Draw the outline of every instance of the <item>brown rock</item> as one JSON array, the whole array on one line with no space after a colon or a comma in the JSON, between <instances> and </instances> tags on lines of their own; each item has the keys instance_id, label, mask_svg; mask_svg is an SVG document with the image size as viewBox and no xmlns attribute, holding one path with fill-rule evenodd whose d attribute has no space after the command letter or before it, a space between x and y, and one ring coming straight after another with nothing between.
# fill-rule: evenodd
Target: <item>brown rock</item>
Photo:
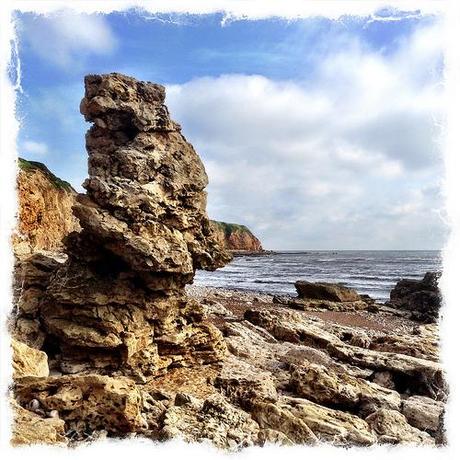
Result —
<instances>
[{"instance_id":1,"label":"brown rock","mask_svg":"<svg viewBox=\"0 0 460 460\"><path fill-rule=\"evenodd\" d=\"M252 412L252 416L257 422L262 429L262 433L258 437L262 437L264 441L273 442L273 440L280 441L284 444L314 444L319 440L307 423L300 418L295 416L289 409L275 403L264 401L256 401L253 405Z\"/></svg>"},{"instance_id":2,"label":"brown rock","mask_svg":"<svg viewBox=\"0 0 460 460\"><path fill-rule=\"evenodd\" d=\"M444 412L444 405L442 402L433 400L434 399L416 395L403 400L402 405L402 412L403 414L411 425L421 430L425 430L434 434L438 433L441 428L442 417Z\"/></svg>"},{"instance_id":3,"label":"brown rock","mask_svg":"<svg viewBox=\"0 0 460 460\"><path fill-rule=\"evenodd\" d=\"M343 408L347 407L358 413L368 415L369 412L381 407L398 410L401 403L400 395L396 392L367 381L363 379L354 377L344 372L338 373L326 367L309 363L309 364L296 368L291 376L291 385L296 394L312 401L332 407Z\"/></svg>"},{"instance_id":4,"label":"brown rock","mask_svg":"<svg viewBox=\"0 0 460 460\"><path fill-rule=\"evenodd\" d=\"M40 307L42 320L47 332L59 346L61 370L96 369L105 372L119 371L144 378L171 366L184 366L218 361L225 353L225 345L218 330L203 321L203 308L185 296L185 285L192 281L196 269L214 269L225 264L231 258L213 238L206 212L206 193L207 177L201 160L180 132L180 126L171 120L164 102L165 90L159 85L143 82L118 74L86 76L85 81L85 95L81 104L81 113L94 124L85 137L89 158L89 177L84 184L88 194L78 196L74 211L82 228L82 232L70 234L64 242L69 259L57 272L50 282Z\"/></svg>"},{"instance_id":5,"label":"brown rock","mask_svg":"<svg viewBox=\"0 0 460 460\"><path fill-rule=\"evenodd\" d=\"M179 437L189 442L200 442L206 440L212 441L217 447L234 449L254 445L258 438L259 427L257 423L245 412L228 403L222 396L215 394L202 401L195 399L181 400L179 404L167 410L164 417L164 424L161 434L163 439L169 439L175 437Z\"/></svg>"},{"instance_id":6,"label":"brown rock","mask_svg":"<svg viewBox=\"0 0 460 460\"><path fill-rule=\"evenodd\" d=\"M305 299L324 300L334 302L354 302L361 301L361 297L355 290L347 288L339 284L327 283L314 283L306 281L298 281L294 284L300 298Z\"/></svg>"},{"instance_id":7,"label":"brown rock","mask_svg":"<svg viewBox=\"0 0 460 460\"><path fill-rule=\"evenodd\" d=\"M430 435L411 426L407 421L403 414L395 410L383 409L378 410L366 418L366 421L373 430L377 433L380 442L391 443L417 444L428 445L434 445L435 441Z\"/></svg>"},{"instance_id":8,"label":"brown rock","mask_svg":"<svg viewBox=\"0 0 460 460\"><path fill-rule=\"evenodd\" d=\"M308 401L304 399L286 397L277 405L290 411L295 417L303 421L318 438L319 440L330 442L337 445L369 445L376 442L376 437L375 435L364 420L356 416L343 411L331 409Z\"/></svg>"},{"instance_id":9,"label":"brown rock","mask_svg":"<svg viewBox=\"0 0 460 460\"><path fill-rule=\"evenodd\" d=\"M96 375L83 375L41 378L23 378L16 383L15 390L16 399L24 407L33 399L38 400L42 408L48 412L56 410L70 427L78 431L103 429L115 433L123 433L140 431L145 423L141 416L142 400L141 393L132 381L126 378L114 378Z\"/></svg>"},{"instance_id":10,"label":"brown rock","mask_svg":"<svg viewBox=\"0 0 460 460\"><path fill-rule=\"evenodd\" d=\"M28 376L39 377L47 377L49 374L48 359L46 353L43 352L30 347L29 346L14 339L12 339L11 343L13 354L13 378L15 379Z\"/></svg>"},{"instance_id":11,"label":"brown rock","mask_svg":"<svg viewBox=\"0 0 460 460\"><path fill-rule=\"evenodd\" d=\"M57 418L43 418L32 412L23 408L13 401L12 408L14 413L13 418L11 443L14 447L38 444L66 445L67 441L65 437L65 421Z\"/></svg>"},{"instance_id":12,"label":"brown rock","mask_svg":"<svg viewBox=\"0 0 460 460\"><path fill-rule=\"evenodd\" d=\"M398 282L395 287L390 293L390 304L402 310L406 310L412 312L413 317L422 321L430 323L437 321L442 302L441 292L438 286L438 280L441 273L427 272L422 280L415 280L403 279Z\"/></svg>"},{"instance_id":13,"label":"brown rock","mask_svg":"<svg viewBox=\"0 0 460 460\"><path fill-rule=\"evenodd\" d=\"M246 226L217 221L210 221L212 228L217 239L222 246L223 247L229 250L236 251L242 251L259 252L263 251L262 244Z\"/></svg>"},{"instance_id":14,"label":"brown rock","mask_svg":"<svg viewBox=\"0 0 460 460\"><path fill-rule=\"evenodd\" d=\"M442 400L446 398L447 387L440 364L429 360L417 358L400 353L384 352L376 351L345 343L339 336L344 328L328 328L321 320L313 320L295 312L280 312L275 315L269 311L248 309L245 313L245 318L252 323L264 328L279 340L302 344L321 349L326 349L330 356L349 365L373 370L378 372L387 371L397 377L404 391L408 390L413 393L431 397Z\"/></svg>"},{"instance_id":15,"label":"brown rock","mask_svg":"<svg viewBox=\"0 0 460 460\"><path fill-rule=\"evenodd\" d=\"M19 159L20 170L17 179L18 189L19 215L17 232L13 237L13 247L16 253L26 254L40 250L62 250L62 239L71 232L79 229L78 221L73 215L71 210L76 193L70 185L54 176L42 163Z\"/></svg>"}]
</instances>

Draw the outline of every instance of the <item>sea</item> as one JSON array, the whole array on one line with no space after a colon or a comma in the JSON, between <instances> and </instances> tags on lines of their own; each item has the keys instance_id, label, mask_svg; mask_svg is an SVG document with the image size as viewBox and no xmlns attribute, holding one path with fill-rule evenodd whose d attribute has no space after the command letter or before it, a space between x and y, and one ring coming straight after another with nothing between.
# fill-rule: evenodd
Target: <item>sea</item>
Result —
<instances>
[{"instance_id":1,"label":"sea","mask_svg":"<svg viewBox=\"0 0 460 460\"><path fill-rule=\"evenodd\" d=\"M296 294L294 282L298 280L333 282L355 289L361 294L367 294L381 302L388 300L390 291L401 278L421 279L427 271L442 271L442 256L440 251L373 251L369 250L353 251L287 251L273 252L255 255L244 255L235 257L233 261L226 266L213 272L199 270L196 275L194 285L247 291L262 292L268 294Z\"/></svg>"}]
</instances>

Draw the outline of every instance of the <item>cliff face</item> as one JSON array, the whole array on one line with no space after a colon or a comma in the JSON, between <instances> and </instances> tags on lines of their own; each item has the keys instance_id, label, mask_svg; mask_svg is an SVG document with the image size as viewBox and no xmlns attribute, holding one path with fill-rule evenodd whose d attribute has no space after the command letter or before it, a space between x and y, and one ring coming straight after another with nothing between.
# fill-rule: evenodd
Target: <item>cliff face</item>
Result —
<instances>
[{"instance_id":1,"label":"cliff face","mask_svg":"<svg viewBox=\"0 0 460 460\"><path fill-rule=\"evenodd\" d=\"M257 252L263 250L261 243L246 226L242 225L217 221L211 221L211 224L218 240L221 245L228 250L241 251L252 251Z\"/></svg>"},{"instance_id":2,"label":"cliff face","mask_svg":"<svg viewBox=\"0 0 460 460\"><path fill-rule=\"evenodd\" d=\"M73 206L76 194L75 190L66 182L61 180L55 176L41 163L19 159L19 165L20 169L17 180L17 184L19 207L17 232L13 237L13 246L16 254L25 254L40 250L57 250L62 249L62 239L71 232L79 229L78 221L71 211Z\"/></svg>"}]
</instances>

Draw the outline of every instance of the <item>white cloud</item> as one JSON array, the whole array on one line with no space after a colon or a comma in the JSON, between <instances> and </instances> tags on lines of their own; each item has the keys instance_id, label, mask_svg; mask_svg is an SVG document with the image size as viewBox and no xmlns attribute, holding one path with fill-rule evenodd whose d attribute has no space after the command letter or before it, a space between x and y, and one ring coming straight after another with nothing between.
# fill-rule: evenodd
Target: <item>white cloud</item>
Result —
<instances>
[{"instance_id":1,"label":"white cloud","mask_svg":"<svg viewBox=\"0 0 460 460\"><path fill-rule=\"evenodd\" d=\"M63 68L70 66L75 67L90 54L101 55L113 53L117 45L117 40L104 16L95 14L87 15L74 12L65 12L46 16L42 16L24 19L23 27L27 41L34 52L43 59Z\"/></svg>"},{"instance_id":2,"label":"white cloud","mask_svg":"<svg viewBox=\"0 0 460 460\"><path fill-rule=\"evenodd\" d=\"M32 140L27 140L22 143L21 150L21 154L23 153L22 152L27 155L40 156L38 157L45 156L48 152L48 147L45 143Z\"/></svg>"},{"instance_id":3,"label":"white cloud","mask_svg":"<svg viewBox=\"0 0 460 460\"><path fill-rule=\"evenodd\" d=\"M247 224L263 239L268 248L417 248L442 246L443 225L432 209L441 207L440 197L430 198L413 191L438 184L441 167L437 157L436 120L441 120L443 104L439 73L436 69L440 59L439 29L435 26L418 30L400 45L396 52L385 55L370 51L355 38L340 37L340 47L319 60L304 82L274 81L258 75L223 75L217 78L203 78L167 88L167 102L174 118L183 124L185 135L204 159L210 179L208 208L212 217Z\"/></svg>"}]
</instances>

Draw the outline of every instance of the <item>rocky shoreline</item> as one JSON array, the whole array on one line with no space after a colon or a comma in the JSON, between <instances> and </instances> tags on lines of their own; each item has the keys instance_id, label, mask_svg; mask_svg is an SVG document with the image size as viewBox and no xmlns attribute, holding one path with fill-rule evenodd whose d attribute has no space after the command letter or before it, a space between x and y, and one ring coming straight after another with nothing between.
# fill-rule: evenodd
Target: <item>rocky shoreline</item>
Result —
<instances>
[{"instance_id":1,"label":"rocky shoreline","mask_svg":"<svg viewBox=\"0 0 460 460\"><path fill-rule=\"evenodd\" d=\"M14 304L10 324L13 354L13 380L10 397L15 414L12 437L13 445L44 443L65 446L79 445L105 438L144 437L158 442L180 437L189 442L209 442L219 448L233 450L274 443L283 445L328 443L344 447L382 444L445 445L443 419L448 390L439 356L438 318L441 301L436 275L428 275L419 282L400 281L392 293L391 304L384 305L341 285L300 280L296 284L297 296L270 296L259 293L204 288L191 285L197 269L215 270L232 258L219 244L206 215L206 172L197 154L181 133L179 125L170 119L162 86L115 74L86 76L81 111L93 125L86 137L89 160L89 176L85 183L86 193L78 195L73 210L81 228L65 236L61 250L17 254L14 278Z\"/></svg>"}]
</instances>

